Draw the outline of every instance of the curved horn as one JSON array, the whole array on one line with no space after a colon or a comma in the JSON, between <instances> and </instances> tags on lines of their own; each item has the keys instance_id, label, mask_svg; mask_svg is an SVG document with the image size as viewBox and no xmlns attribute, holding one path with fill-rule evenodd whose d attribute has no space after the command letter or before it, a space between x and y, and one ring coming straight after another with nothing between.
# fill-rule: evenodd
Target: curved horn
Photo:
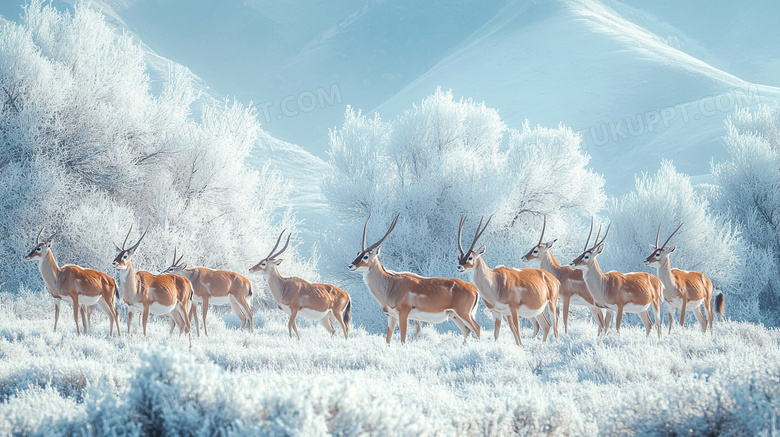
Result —
<instances>
[{"instance_id":1,"label":"curved horn","mask_svg":"<svg viewBox=\"0 0 780 437\"><path fill-rule=\"evenodd\" d=\"M611 227L611 222L608 226L604 235L601 239L602 240L598 240L596 244L594 245L592 249L594 249L600 245L604 242L608 234Z\"/></svg>"},{"instance_id":2,"label":"curved horn","mask_svg":"<svg viewBox=\"0 0 780 437\"><path fill-rule=\"evenodd\" d=\"M278 247L282 237L286 230L287 229L282 229L284 230L280 233L274 246L267 256L266 259L272 259L274 255L274 253Z\"/></svg>"},{"instance_id":3,"label":"curved horn","mask_svg":"<svg viewBox=\"0 0 780 437\"><path fill-rule=\"evenodd\" d=\"M131 252L135 252L135 251L138 247L145 236L148 230L148 228L142 235L138 241L129 249L127 249Z\"/></svg>"},{"instance_id":4,"label":"curved horn","mask_svg":"<svg viewBox=\"0 0 780 437\"><path fill-rule=\"evenodd\" d=\"M677 232L682 227L683 223L681 223L677 228L668 238L662 247L666 247L666 246L671 239Z\"/></svg>"},{"instance_id":5,"label":"curved horn","mask_svg":"<svg viewBox=\"0 0 780 437\"><path fill-rule=\"evenodd\" d=\"M474 239L470 247L469 252L471 252L479 239L482 235L486 229L492 219L493 216L492 213L488 220L483 227L482 224L484 217L484 216L481 217L480 222L477 227L477 228Z\"/></svg>"},{"instance_id":6,"label":"curved horn","mask_svg":"<svg viewBox=\"0 0 780 437\"><path fill-rule=\"evenodd\" d=\"M175 246L174 251L173 258L173 262L171 266L176 266L176 263L177 249Z\"/></svg>"},{"instance_id":7,"label":"curved horn","mask_svg":"<svg viewBox=\"0 0 780 437\"><path fill-rule=\"evenodd\" d=\"M588 245L590 241L591 235L592 237L593 221L593 217L591 217L591 222L589 234L584 247L583 252L587 251L588 249Z\"/></svg>"},{"instance_id":8,"label":"curved horn","mask_svg":"<svg viewBox=\"0 0 780 437\"><path fill-rule=\"evenodd\" d=\"M462 230L466 220L466 216L462 214L460 221L458 235L458 246L461 256L465 255L462 245L461 239L462 234Z\"/></svg>"},{"instance_id":9,"label":"curved horn","mask_svg":"<svg viewBox=\"0 0 780 437\"><path fill-rule=\"evenodd\" d=\"M362 250L364 251L366 248L366 240L367 226L371 216L371 213L369 213L369 214L364 225L363 235L362 244Z\"/></svg>"},{"instance_id":10,"label":"curved horn","mask_svg":"<svg viewBox=\"0 0 780 437\"><path fill-rule=\"evenodd\" d=\"M545 231L546 227L546 214L544 214L544 218L543 227L538 245L540 245L542 244Z\"/></svg>"},{"instance_id":11,"label":"curved horn","mask_svg":"<svg viewBox=\"0 0 780 437\"><path fill-rule=\"evenodd\" d=\"M47 243L51 242L51 241L58 232L59 231L55 231L47 240Z\"/></svg>"},{"instance_id":12,"label":"curved horn","mask_svg":"<svg viewBox=\"0 0 780 437\"><path fill-rule=\"evenodd\" d=\"M291 232L287 237L285 245L283 246L281 250L271 256L272 259L277 257L283 253L284 253L288 246L290 241L291 236Z\"/></svg>"},{"instance_id":13,"label":"curved horn","mask_svg":"<svg viewBox=\"0 0 780 437\"><path fill-rule=\"evenodd\" d=\"M39 232L38 236L36 238L36 244L40 243L41 241L41 236L45 228L45 225Z\"/></svg>"},{"instance_id":14,"label":"curved horn","mask_svg":"<svg viewBox=\"0 0 780 437\"><path fill-rule=\"evenodd\" d=\"M131 224L130 228L124 240L122 245L121 250L124 250L128 239L133 227L133 224Z\"/></svg>"},{"instance_id":15,"label":"curved horn","mask_svg":"<svg viewBox=\"0 0 780 437\"><path fill-rule=\"evenodd\" d=\"M388 230L382 238L364 250L371 250L381 245L394 229L397 223L401 213L397 213L392 222Z\"/></svg>"},{"instance_id":16,"label":"curved horn","mask_svg":"<svg viewBox=\"0 0 780 437\"><path fill-rule=\"evenodd\" d=\"M660 234L661 224L659 224L655 241L655 248L657 249L659 248L658 243L659 236Z\"/></svg>"}]
</instances>

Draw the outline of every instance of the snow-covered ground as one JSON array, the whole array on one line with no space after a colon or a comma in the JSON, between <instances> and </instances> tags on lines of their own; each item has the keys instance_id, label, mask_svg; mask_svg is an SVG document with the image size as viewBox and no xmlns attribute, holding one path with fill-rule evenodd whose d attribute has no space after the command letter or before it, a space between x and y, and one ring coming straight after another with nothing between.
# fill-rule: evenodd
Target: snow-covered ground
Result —
<instances>
[{"instance_id":1,"label":"snow-covered ground","mask_svg":"<svg viewBox=\"0 0 780 437\"><path fill-rule=\"evenodd\" d=\"M716 321L714 337L701 334L692 324L660 339L646 338L640 326L625 325L619 337L595 338L595 328L587 318L576 318L557 343L530 339L530 326L524 326L525 348L515 347L507 331L494 343L491 330L484 330L482 339L462 344L462 337L425 327L419 339L400 346L397 334L389 348L382 337L353 328L350 340L328 336L321 326L301 322L301 341L288 339L282 311L259 312L253 334L237 330L238 318L217 311L210 314L210 337L194 338L192 351L188 351L186 337L169 337L167 321L152 320L146 340L137 331L121 339L107 339L107 319L95 313L92 335L77 337L67 309L55 334L51 297L27 292L15 297L3 293L0 299L0 434L69 435L76 433L153 433L164 428L167 435L247 434L260 431L278 435L505 435L509 434L600 435L775 435L780 408L780 333L748 323Z\"/></svg>"}]
</instances>

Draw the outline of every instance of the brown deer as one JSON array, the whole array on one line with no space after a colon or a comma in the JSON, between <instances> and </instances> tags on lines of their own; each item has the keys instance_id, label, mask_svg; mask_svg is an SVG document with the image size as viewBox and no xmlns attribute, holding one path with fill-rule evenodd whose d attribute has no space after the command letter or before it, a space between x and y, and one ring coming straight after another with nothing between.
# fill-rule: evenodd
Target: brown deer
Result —
<instances>
[{"instance_id":1,"label":"brown deer","mask_svg":"<svg viewBox=\"0 0 780 437\"><path fill-rule=\"evenodd\" d=\"M405 345L408 320L421 321L435 324L443 322L449 318L461 329L465 341L473 331L478 340L480 336L480 325L473 319L479 297L475 286L456 278L428 278L409 273L399 273L385 270L380 262L379 257L382 244L396 226L399 216L395 216L388 230L382 238L370 246L366 247L366 236L367 226L370 219L370 214L364 226L362 247L356 258L348 267L349 271L362 273L364 281L370 292L378 302L387 316L388 324L385 342L390 343L396 323L400 324L401 343ZM416 324L419 333L419 323Z\"/></svg>"},{"instance_id":2,"label":"brown deer","mask_svg":"<svg viewBox=\"0 0 780 437\"><path fill-rule=\"evenodd\" d=\"M187 268L186 264L181 263L182 257L176 258L176 250L174 250L173 264L163 273L180 275L188 279L192 285L194 293L191 303L190 317L195 319L196 331L199 337L199 327L197 313L197 302L202 303L202 316L204 328L204 334L208 336L206 321L209 305L221 305L230 304L234 312L241 321L241 327L243 331L248 323L249 332L253 332L254 316L247 299L252 297L252 284L246 277L234 272L223 270L214 270L202 267Z\"/></svg>"},{"instance_id":3,"label":"brown deer","mask_svg":"<svg viewBox=\"0 0 780 437\"><path fill-rule=\"evenodd\" d=\"M692 272L671 268L670 255L677 249L676 245L669 247L668 243L681 227L682 222L661 247L658 244L661 227L659 223L655 244L650 244L653 252L645 259L644 263L657 269L659 278L664 285L663 292L664 300L669 304L669 333L671 333L675 309L681 309L680 326L684 325L686 311L691 310L701 325L702 332L706 333L708 322L711 335L713 327L714 314L711 304L711 300L713 293L713 286L711 280L704 274L697 272ZM723 294L721 293L716 297L715 305L720 316L724 318L724 303ZM707 311L708 317L703 316L701 309L702 303Z\"/></svg>"},{"instance_id":4,"label":"brown deer","mask_svg":"<svg viewBox=\"0 0 780 437\"><path fill-rule=\"evenodd\" d=\"M536 321L543 329L543 341L546 341L551 326L543 313L547 308L553 321L555 339L558 339L558 326L557 305L559 282L551 273L541 269L514 269L501 266L490 269L482 257L486 250L485 244L475 250L476 244L491 221L492 215L482 228L483 219L481 219L469 249L464 251L461 241L462 230L467 218L462 215L458 233L458 244L460 252L457 269L461 273L469 273L485 304L493 314L495 321L495 329L494 336L497 341L502 317L506 318L518 346L522 346L519 328L519 316Z\"/></svg>"},{"instance_id":5,"label":"brown deer","mask_svg":"<svg viewBox=\"0 0 780 437\"><path fill-rule=\"evenodd\" d=\"M288 235L285 245L277 252L280 241L286 230L282 230L275 245L269 254L254 266L250 268L250 272L258 272L267 278L269 288L279 308L289 314L288 333L291 338L293 330L299 340L300 339L295 318L300 315L309 319L318 320L333 336L336 332L333 323L334 319L341 327L346 340L349 336L349 324L351 320L351 300L348 293L330 284L310 283L298 277L283 278L277 270L282 261L279 256L286 251L290 241L291 234Z\"/></svg>"}]
</instances>

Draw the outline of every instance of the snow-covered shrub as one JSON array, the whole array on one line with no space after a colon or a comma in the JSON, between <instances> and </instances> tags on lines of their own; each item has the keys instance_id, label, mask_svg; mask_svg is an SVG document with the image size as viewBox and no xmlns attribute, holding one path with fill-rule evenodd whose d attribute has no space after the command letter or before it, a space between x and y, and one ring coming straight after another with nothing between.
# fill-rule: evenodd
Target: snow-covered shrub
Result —
<instances>
[{"instance_id":1,"label":"snow-covered shrub","mask_svg":"<svg viewBox=\"0 0 780 437\"><path fill-rule=\"evenodd\" d=\"M604 202L603 177L586 168L589 158L581 149L580 136L562 125L555 128L533 127L527 122L517 130L507 128L496 111L470 99L454 100L452 93L438 90L392 121L382 121L378 115L370 118L351 108L347 109L343 127L330 133L330 163L332 171L323 184L323 193L332 210L343 221L330 242L333 271L343 271L359 249L363 223L370 212L372 217L368 232L369 244L383 235L393 215L400 212L401 218L394 232L384 244L382 258L389 269L406 269L424 275L454 276L458 250L456 240L460 215L465 214L471 218L464 230L464 245L470 244L479 216L495 215L481 241L488 245L486 259L489 264L519 265L521 256L537 241L544 214L548 214L548 237L560 239L561 248L569 247L570 225L578 236L582 233L581 216L589 216L600 209ZM368 293L353 289L353 296ZM357 298L356 309L364 309Z\"/></svg>"},{"instance_id":2,"label":"snow-covered shrub","mask_svg":"<svg viewBox=\"0 0 780 437\"><path fill-rule=\"evenodd\" d=\"M728 221L710 212L707 198L695 191L687 175L678 173L671 162L665 160L656 174L637 177L635 191L613 200L608 211L611 228L606 244L606 250L599 260L604 270L631 271L647 271L655 274L657 269L644 266L644 260L653 252L649 245L654 243L660 225L659 245L663 244L673 231L683 222L683 225L668 244L678 246L671 256L672 268L702 272L711 279L715 288L726 292L730 306L736 302L736 297L732 299L731 292L739 277L741 241Z\"/></svg>"},{"instance_id":3,"label":"snow-covered shrub","mask_svg":"<svg viewBox=\"0 0 780 437\"><path fill-rule=\"evenodd\" d=\"M717 183L711 194L713 207L741 226L745 263L738 288L752 306L746 309L766 323L777 325L780 321L780 277L777 272L780 265L780 176L780 106L762 106L754 110L743 108L734 112L726 122L727 135L723 138L731 159L712 165L712 173Z\"/></svg>"},{"instance_id":4,"label":"snow-covered shrub","mask_svg":"<svg viewBox=\"0 0 780 437\"><path fill-rule=\"evenodd\" d=\"M78 2L72 12L61 12L37 0L26 7L21 23L5 23L0 30L0 251L3 255L0 282L15 290L14 282L42 283L36 270L21 260L41 227L58 232L53 248L58 261L109 271L114 252L113 241L120 245L131 225L135 225L129 241L137 240L143 230L149 230L136 258L137 267L155 272L166 268L176 245L187 263L243 271L272 245L282 227L294 230L295 220L285 207L289 186L272 170L255 171L245 163L261 132L254 108L227 101L207 104L195 118L190 109L198 93L186 68L173 65L158 93L152 93L143 50L129 35L119 34L107 25L101 14ZM299 273L310 268L296 260L294 247L287 257L293 272Z\"/></svg>"}]
</instances>

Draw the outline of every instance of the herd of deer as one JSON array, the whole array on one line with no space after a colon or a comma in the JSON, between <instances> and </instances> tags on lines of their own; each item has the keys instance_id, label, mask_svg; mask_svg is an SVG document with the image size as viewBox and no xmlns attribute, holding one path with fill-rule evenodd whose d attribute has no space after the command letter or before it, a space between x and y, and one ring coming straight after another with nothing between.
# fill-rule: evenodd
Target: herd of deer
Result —
<instances>
[{"instance_id":1,"label":"herd of deer","mask_svg":"<svg viewBox=\"0 0 780 437\"><path fill-rule=\"evenodd\" d=\"M711 335L714 313L711 304L713 285L705 274L670 268L670 255L677 247L667 245L682 224L659 246L660 225L652 252L643 263L658 268L658 277L645 273L602 272L596 258L602 253L609 226L600 240L601 226L591 247L593 221L583 252L567 266L560 265L550 251L557 239L545 243L546 216L539 241L521 260L541 267L517 269L500 266L490 269L484 260L485 246L475 247L491 220L480 220L468 251L463 249L461 237L466 218L461 218L458 234L458 273L470 273L471 283L455 278L431 278L385 270L379 260L381 246L394 229L400 217L396 215L384 236L372 245L366 247L366 235L370 214L364 226L362 248L348 269L363 274L364 282L387 316L386 342L390 343L396 324L400 325L401 342L405 343L408 320L415 321L417 338L420 332L420 322L439 323L451 318L467 340L472 333L479 339L481 326L474 320L479 296L495 319L494 337L498 339L502 318L506 320L517 344L521 345L519 316L531 320L535 337L541 327L545 342L551 328L558 339L558 295L562 297L564 331L568 331L568 313L571 305L588 307L598 324L598 335L606 334L612 314L616 312L616 329L619 334L623 312L639 314L648 336L652 328L649 312L651 306L655 316L657 331L661 337L660 306L662 296L669 306L669 333L675 309L680 309L680 324L684 325L685 313L691 309L706 334L708 323ZM55 300L55 332L59 316L60 303L64 300L71 304L78 334L80 313L83 329L87 333L90 307L97 304L109 317L111 337L115 323L120 337L119 319L114 300L121 298L128 308L127 331L129 335L133 314L139 313L145 337L149 313L171 317L171 334L178 325L180 334L186 332L192 346L191 323L194 317L198 335L197 303L201 302L204 334L208 335L206 321L209 305L229 304L241 321L241 328L253 332L254 317L248 301L252 295L252 282L238 273L201 267L187 268L174 253L173 264L160 275L135 270L132 259L146 233L132 246L125 248L132 226L121 247L115 245L117 253L112 265L119 271L120 286L106 273L73 265L58 266L51 251L51 244L56 232L44 241L42 228L27 259L36 261L44 281ZM277 251L285 231L281 232L270 254L248 270L263 275L278 306L289 315L288 334L299 337L296 322L297 315L321 322L333 336L336 332L334 321L341 326L345 339L349 336L352 303L348 293L330 284L314 284L295 277L285 278L279 274L280 256L289 247L289 233L283 247ZM715 299L716 310L723 318L724 302L722 292ZM707 311L706 317L702 312L702 304Z\"/></svg>"}]
</instances>

